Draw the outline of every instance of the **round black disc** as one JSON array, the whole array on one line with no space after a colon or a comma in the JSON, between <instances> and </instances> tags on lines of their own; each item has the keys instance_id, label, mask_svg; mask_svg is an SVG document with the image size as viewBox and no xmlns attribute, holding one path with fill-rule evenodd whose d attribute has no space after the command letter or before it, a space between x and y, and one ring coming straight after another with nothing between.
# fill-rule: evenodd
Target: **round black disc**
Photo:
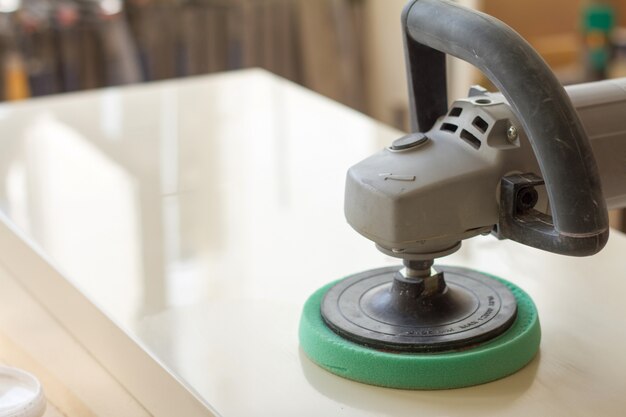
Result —
<instances>
[{"instance_id":1,"label":"round black disc","mask_svg":"<svg viewBox=\"0 0 626 417\"><path fill-rule=\"evenodd\" d=\"M321 306L321 314L326 324L339 335L351 341L377 349L404 352L439 352L467 347L494 338L508 329L516 317L517 309L515 297L504 284L486 275L469 269L457 267L435 267L443 275L446 285L442 291L429 295L423 295L423 285L414 280L403 278L398 272L401 267L387 267L366 271L349 277L339 282L326 293Z\"/></svg>"}]
</instances>

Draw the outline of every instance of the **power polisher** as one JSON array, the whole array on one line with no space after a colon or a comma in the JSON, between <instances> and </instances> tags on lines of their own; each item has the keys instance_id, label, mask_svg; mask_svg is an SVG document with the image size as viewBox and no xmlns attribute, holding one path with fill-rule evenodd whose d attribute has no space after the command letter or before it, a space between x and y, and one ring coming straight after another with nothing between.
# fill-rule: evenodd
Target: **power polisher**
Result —
<instances>
[{"instance_id":1,"label":"power polisher","mask_svg":"<svg viewBox=\"0 0 626 417\"><path fill-rule=\"evenodd\" d=\"M626 78L564 88L535 50L512 29L491 16L442 0L413 0L405 6L402 19L413 131L348 170L345 195L345 214L349 224L385 254L402 259L403 266L381 268L358 273L319 289L305 304L300 326L300 345L311 360L334 374L369 384L406 389L442 389L476 385L504 377L524 367L537 353L541 337L538 316L532 300L520 288L502 279L469 269L449 266L433 266L434 260L457 251L464 239L487 234L563 255L586 256L599 252L608 240L608 208L626 206ZM446 53L464 60L479 68L501 92L493 94L478 86L470 88L469 95L448 107L446 87Z\"/></svg>"}]
</instances>

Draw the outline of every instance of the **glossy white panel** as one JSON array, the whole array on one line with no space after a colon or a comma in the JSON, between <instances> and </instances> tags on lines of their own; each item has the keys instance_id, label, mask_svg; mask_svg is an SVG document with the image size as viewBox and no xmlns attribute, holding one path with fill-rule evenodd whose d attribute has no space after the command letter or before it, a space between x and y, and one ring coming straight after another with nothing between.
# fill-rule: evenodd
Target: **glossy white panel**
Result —
<instances>
[{"instance_id":1,"label":"glossy white panel","mask_svg":"<svg viewBox=\"0 0 626 417\"><path fill-rule=\"evenodd\" d=\"M364 269L397 263L377 252L372 243L356 234L345 222L342 210L344 173L349 166L386 145L399 134L362 115L260 71L243 72L39 100L0 107L0 203L3 211L46 253L74 285L220 413L226 416L409 415L449 416L454 415L620 415L624 405L626 333L617 319L626 313L623 307L626 237L614 232L606 250L594 258L576 259L547 254L509 242L499 242L490 237L475 239L443 262L489 271L517 283L530 293L538 305L544 333L540 355L521 372L497 382L460 390L435 392L410 392L373 387L341 379L314 366L298 349L297 328L301 306L313 291L327 282ZM4 257L2 263L21 262Z\"/></svg>"}]
</instances>

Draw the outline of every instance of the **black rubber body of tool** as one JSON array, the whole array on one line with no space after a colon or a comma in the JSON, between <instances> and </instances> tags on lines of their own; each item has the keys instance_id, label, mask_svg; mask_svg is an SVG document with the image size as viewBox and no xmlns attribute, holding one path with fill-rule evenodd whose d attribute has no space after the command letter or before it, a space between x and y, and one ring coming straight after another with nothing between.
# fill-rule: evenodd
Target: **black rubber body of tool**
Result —
<instances>
[{"instance_id":1,"label":"black rubber body of tool","mask_svg":"<svg viewBox=\"0 0 626 417\"><path fill-rule=\"evenodd\" d=\"M566 92L547 65L532 47L512 29L495 18L460 6L445 0L414 0L406 6L402 15L413 130L425 132L431 128L437 119L447 111L445 53L469 62L481 70L500 90L508 101L528 136L538 161L543 179L550 201L552 215L539 221L528 222L517 213L504 210L495 233L498 237L512 239L533 247L562 254L580 256L591 255L602 249L608 238L608 215L596 163L587 136ZM517 195L511 185L500 198L512 200L500 206L515 207Z\"/></svg>"}]
</instances>

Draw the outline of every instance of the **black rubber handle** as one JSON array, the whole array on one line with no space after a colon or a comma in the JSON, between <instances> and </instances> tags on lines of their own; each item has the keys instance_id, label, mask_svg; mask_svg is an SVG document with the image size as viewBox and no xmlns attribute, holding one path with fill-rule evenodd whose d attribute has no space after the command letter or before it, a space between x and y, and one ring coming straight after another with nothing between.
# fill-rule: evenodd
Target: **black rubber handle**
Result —
<instances>
[{"instance_id":1,"label":"black rubber handle","mask_svg":"<svg viewBox=\"0 0 626 417\"><path fill-rule=\"evenodd\" d=\"M538 161L550 201L556 235L567 240L582 239L588 247L577 254L590 254L601 250L608 237L608 216L597 167L587 135L566 92L547 65L534 49L515 31L497 19L479 12L465 8L445 0L415 0L406 5L402 15L413 127L417 131L428 131L438 118L447 112L445 54L455 56L476 66L497 86L508 101L528 136Z\"/></svg>"}]
</instances>

